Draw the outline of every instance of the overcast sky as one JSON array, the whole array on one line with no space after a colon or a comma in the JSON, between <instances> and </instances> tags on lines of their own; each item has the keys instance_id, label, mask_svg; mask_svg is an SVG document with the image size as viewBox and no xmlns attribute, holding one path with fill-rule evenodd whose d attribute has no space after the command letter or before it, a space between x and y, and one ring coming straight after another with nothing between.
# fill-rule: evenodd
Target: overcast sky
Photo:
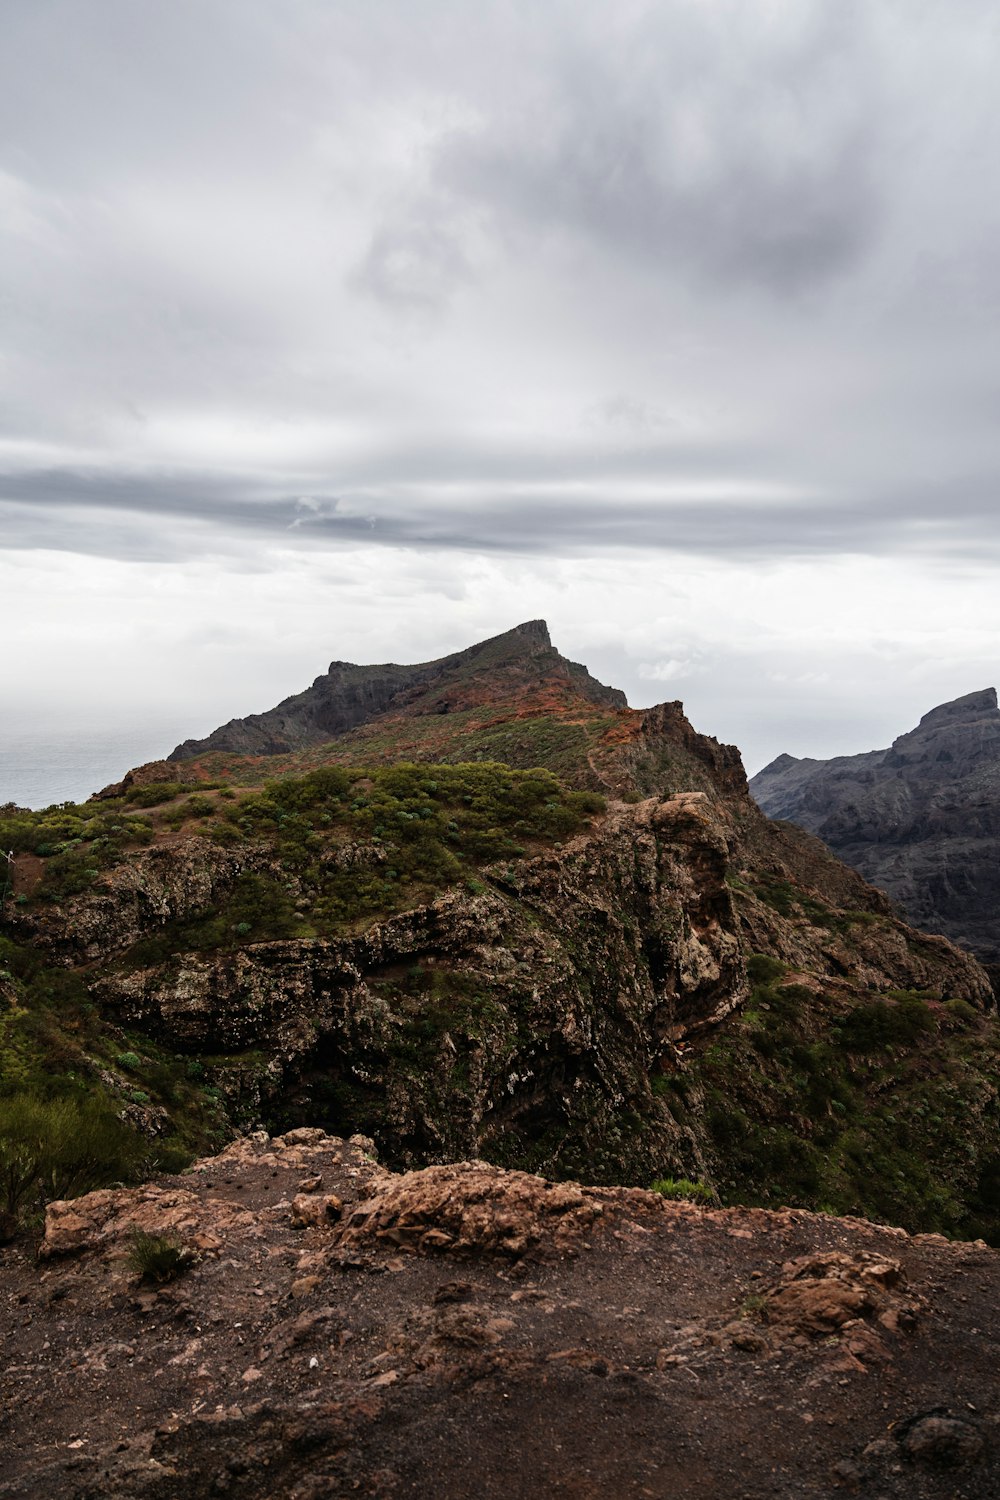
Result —
<instances>
[{"instance_id":1,"label":"overcast sky","mask_svg":"<svg viewBox=\"0 0 1000 1500\"><path fill-rule=\"evenodd\" d=\"M1000 680L1000 191L1000 9L982 0L423 0L0 0L0 587L5 635L0 664L6 726L155 720L171 727L161 748L300 689L333 659L419 661L541 615L558 645L643 704L680 696L698 728L740 745L752 770L782 750L826 755L884 744L937 702Z\"/></svg>"}]
</instances>

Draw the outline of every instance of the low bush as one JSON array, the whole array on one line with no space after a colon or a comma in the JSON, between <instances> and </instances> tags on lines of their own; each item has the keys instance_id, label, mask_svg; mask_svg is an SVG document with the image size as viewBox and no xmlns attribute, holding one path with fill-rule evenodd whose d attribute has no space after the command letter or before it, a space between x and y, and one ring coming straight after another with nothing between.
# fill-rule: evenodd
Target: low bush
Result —
<instances>
[{"instance_id":1,"label":"low bush","mask_svg":"<svg viewBox=\"0 0 1000 1500\"><path fill-rule=\"evenodd\" d=\"M111 1182L125 1180L136 1172L147 1145L98 1100L46 1099L29 1093L16 1093L0 1098L0 1203L8 1214L15 1216L34 1195L50 1199L71 1197Z\"/></svg>"},{"instance_id":2,"label":"low bush","mask_svg":"<svg viewBox=\"0 0 1000 1500\"><path fill-rule=\"evenodd\" d=\"M752 954L747 961L747 975L752 987L770 985L783 976L786 966L779 960L768 955Z\"/></svg>"},{"instance_id":3,"label":"low bush","mask_svg":"<svg viewBox=\"0 0 1000 1500\"><path fill-rule=\"evenodd\" d=\"M159 806L173 799L186 789L180 782L161 782L132 786L125 793L126 800L129 804L143 808L150 808Z\"/></svg>"},{"instance_id":4,"label":"low bush","mask_svg":"<svg viewBox=\"0 0 1000 1500\"><path fill-rule=\"evenodd\" d=\"M651 1190L669 1199L694 1202L704 1204L710 1204L717 1201L714 1190L703 1182L680 1178L668 1178L656 1179L651 1185Z\"/></svg>"},{"instance_id":5,"label":"low bush","mask_svg":"<svg viewBox=\"0 0 1000 1500\"><path fill-rule=\"evenodd\" d=\"M854 1007L836 1025L837 1040L844 1050L863 1053L910 1045L921 1035L933 1029L934 1023L933 1016L924 999L917 994L898 992L892 998L875 998Z\"/></svg>"},{"instance_id":6,"label":"low bush","mask_svg":"<svg viewBox=\"0 0 1000 1500\"><path fill-rule=\"evenodd\" d=\"M213 815L216 810L216 806L212 799L204 795L199 794L187 798L181 806L182 810L187 817L196 818L203 818Z\"/></svg>"},{"instance_id":7,"label":"low bush","mask_svg":"<svg viewBox=\"0 0 1000 1500\"><path fill-rule=\"evenodd\" d=\"M194 1264L196 1257L192 1251L170 1236L153 1235L139 1229L132 1229L127 1259L131 1269L144 1281L162 1284L175 1280Z\"/></svg>"},{"instance_id":8,"label":"low bush","mask_svg":"<svg viewBox=\"0 0 1000 1500\"><path fill-rule=\"evenodd\" d=\"M956 998L946 1001L944 1007L948 1017L960 1027L974 1026L980 1019L980 1014L972 1004L960 998Z\"/></svg>"}]
</instances>

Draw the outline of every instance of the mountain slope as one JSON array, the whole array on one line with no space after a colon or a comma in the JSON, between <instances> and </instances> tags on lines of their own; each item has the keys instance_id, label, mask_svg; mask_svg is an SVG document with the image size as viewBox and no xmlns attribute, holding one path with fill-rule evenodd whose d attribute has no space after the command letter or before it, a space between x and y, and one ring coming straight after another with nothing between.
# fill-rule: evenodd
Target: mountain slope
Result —
<instances>
[{"instance_id":1,"label":"mountain slope","mask_svg":"<svg viewBox=\"0 0 1000 1500\"><path fill-rule=\"evenodd\" d=\"M932 1229L1000 1236L996 1140L1000 1114L1000 1042L990 981L973 958L898 921L887 899L801 828L769 821L751 799L738 751L694 731L677 703L638 712L606 702L582 668L570 672L533 629L534 640L500 638L495 671L465 661L466 707L427 713L428 689L330 740L282 755L243 756L220 750L140 769L85 807L0 817L0 843L15 850L15 904L6 906L0 1070L17 1088L54 1096L95 1090L170 1154L221 1139L235 1128L309 1126L374 1135L391 1163L411 1167L467 1156L610 1183L692 1176L733 1201L821 1203Z\"/></svg>"},{"instance_id":2,"label":"mountain slope","mask_svg":"<svg viewBox=\"0 0 1000 1500\"><path fill-rule=\"evenodd\" d=\"M627 707L625 694L600 684L583 667L564 658L552 647L545 621L528 621L501 635L435 661L407 666L395 665L363 666L337 661L307 689L282 701L273 710L231 721L200 740L186 740L167 759L178 762L214 750L254 755L275 755L328 741L388 715L415 717L460 712L497 699L518 703L548 693L549 701L563 697L613 709Z\"/></svg>"},{"instance_id":3,"label":"mountain slope","mask_svg":"<svg viewBox=\"0 0 1000 1500\"><path fill-rule=\"evenodd\" d=\"M751 780L751 792L770 817L791 820L823 839L842 859L891 895L914 925L949 936L993 964L1000 962L1000 717L995 689L989 688L943 704L926 714L915 729L898 737L889 749L821 761L782 755Z\"/></svg>"}]
</instances>

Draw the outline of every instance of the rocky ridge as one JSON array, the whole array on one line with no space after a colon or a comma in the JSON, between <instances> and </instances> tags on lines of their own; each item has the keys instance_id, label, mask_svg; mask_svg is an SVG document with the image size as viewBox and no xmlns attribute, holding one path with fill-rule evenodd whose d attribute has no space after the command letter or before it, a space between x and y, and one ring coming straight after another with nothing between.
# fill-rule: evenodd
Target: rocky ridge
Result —
<instances>
[{"instance_id":1,"label":"rocky ridge","mask_svg":"<svg viewBox=\"0 0 1000 1500\"><path fill-rule=\"evenodd\" d=\"M6 1500L185 1500L192 1495L317 1500L342 1495L536 1500L551 1495L803 1500L864 1493L905 1500L988 1500L1000 1484L1000 1417L994 1376L1000 1344L1000 1257L986 1247L792 1210L703 1209L644 1191L562 1184L473 1161L396 1175L378 1165L371 1142L301 1128L274 1139L258 1132L180 1176L49 1205L38 1261L14 1251L0 1261L0 1325L8 1354L0 1374L0 1495ZM158 1281L136 1262L137 1233L173 1247L177 1274Z\"/></svg>"},{"instance_id":2,"label":"rocky ridge","mask_svg":"<svg viewBox=\"0 0 1000 1500\"><path fill-rule=\"evenodd\" d=\"M840 858L893 897L911 923L926 930L943 933L991 964L1000 963L1000 720L996 690L990 687L939 706L924 716L915 729L898 737L890 748L823 761L782 755L752 778L751 792L770 817L790 820L820 837Z\"/></svg>"},{"instance_id":3,"label":"rocky ridge","mask_svg":"<svg viewBox=\"0 0 1000 1500\"><path fill-rule=\"evenodd\" d=\"M626 708L625 694L597 682L583 666L566 660L552 646L546 623L536 619L458 653L430 662L406 666L394 664L362 666L336 660L307 690L286 699L270 711L231 721L200 740L190 739L177 746L167 759L174 763L213 751L272 756L328 741L389 714L416 717L459 712L486 701L515 700L537 689L540 683L588 703L611 708Z\"/></svg>"}]
</instances>

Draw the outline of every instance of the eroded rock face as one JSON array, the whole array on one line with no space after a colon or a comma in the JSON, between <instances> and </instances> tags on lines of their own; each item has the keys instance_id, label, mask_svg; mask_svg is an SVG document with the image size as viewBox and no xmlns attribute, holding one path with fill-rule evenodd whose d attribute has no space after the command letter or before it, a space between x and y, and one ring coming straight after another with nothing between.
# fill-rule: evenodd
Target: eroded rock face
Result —
<instances>
[{"instance_id":1,"label":"eroded rock face","mask_svg":"<svg viewBox=\"0 0 1000 1500\"><path fill-rule=\"evenodd\" d=\"M700 793L624 807L563 849L493 868L482 892L453 888L432 903L381 921L354 937L249 944L233 952L179 953L148 968L117 962L91 972L90 990L108 1015L151 1034L176 1051L232 1056L255 1054L259 1062L238 1081L249 1118L280 1094L299 1101L300 1117L323 1118L322 1098L336 1094L336 1109L375 1129L394 1160L422 1161L488 1154L542 1163L607 1154L605 1170L611 1178L630 1160L629 1174L656 1175L667 1158L697 1171L697 1152L667 1113L653 1109L649 1078L659 1055L681 1038L724 1017L746 994L744 944L726 875L733 827L725 812ZM239 870L267 863L262 850L224 850L189 839L122 866L101 893L79 897L37 922L36 939L63 957L76 944L78 960L113 959L137 937L198 906ZM642 1112L642 1128L623 1132L615 1120L629 1108ZM408 988L414 969L426 977L432 998Z\"/></svg>"},{"instance_id":2,"label":"eroded rock face","mask_svg":"<svg viewBox=\"0 0 1000 1500\"><path fill-rule=\"evenodd\" d=\"M453 886L431 902L342 937L246 943L236 949L175 953L152 964L130 954L131 945L219 901L244 871L262 872L301 889L264 845L220 846L190 837L143 852L112 870L98 888L55 909L31 908L18 920L40 946L64 962L86 965L88 988L108 1019L152 1037L171 1052L213 1058L213 1082L224 1091L236 1122L307 1120L373 1131L395 1165L416 1165L476 1156L554 1173L586 1172L597 1180L647 1182L664 1173L710 1178L698 1129L679 1123L654 1090L659 1072L675 1068L676 1050L741 1008L748 995L747 954L776 954L795 972L869 990L930 988L986 1006L992 993L983 971L941 939L920 938L885 912L885 902L812 840L775 831L737 788L728 801L700 790L616 806L567 846L489 868L479 890ZM785 916L748 886L764 869L767 879L795 878L805 890L831 885L844 905L872 907L870 921L820 925Z\"/></svg>"},{"instance_id":3,"label":"eroded rock face","mask_svg":"<svg viewBox=\"0 0 1000 1500\"><path fill-rule=\"evenodd\" d=\"M249 843L227 850L202 837L190 836L129 854L129 858L106 871L96 889L56 907L37 906L17 913L14 927L19 937L30 939L51 958L74 964L106 960L173 922L200 915L225 896L242 874L278 871L274 853L265 846Z\"/></svg>"},{"instance_id":4,"label":"eroded rock face","mask_svg":"<svg viewBox=\"0 0 1000 1500\"><path fill-rule=\"evenodd\" d=\"M503 1171L486 1163L463 1163L429 1168L379 1182L372 1197L358 1205L337 1237L339 1245L355 1249L399 1248L424 1254L485 1255L497 1254L516 1258L529 1254L565 1252L574 1246L604 1211L599 1192L584 1190L574 1183L554 1183L530 1174Z\"/></svg>"},{"instance_id":5,"label":"eroded rock face","mask_svg":"<svg viewBox=\"0 0 1000 1500\"><path fill-rule=\"evenodd\" d=\"M782 755L752 779L750 790L770 817L792 820L822 838L840 857L893 897L913 924L963 944L992 964L1000 961L1000 717L995 689L990 688L939 706L926 715L915 729L899 737L889 749L823 761Z\"/></svg>"}]
</instances>

